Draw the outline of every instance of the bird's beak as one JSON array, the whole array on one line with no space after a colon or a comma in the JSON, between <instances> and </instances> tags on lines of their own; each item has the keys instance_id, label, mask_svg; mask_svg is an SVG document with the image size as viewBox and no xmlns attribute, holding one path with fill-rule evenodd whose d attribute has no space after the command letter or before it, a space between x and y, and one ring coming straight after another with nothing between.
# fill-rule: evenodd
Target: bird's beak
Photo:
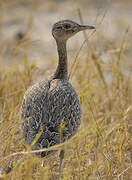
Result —
<instances>
[{"instance_id":1,"label":"bird's beak","mask_svg":"<svg viewBox=\"0 0 132 180\"><path fill-rule=\"evenodd\" d=\"M84 25L80 25L79 28L80 26L80 31L85 30L91 29L95 29L95 27L94 26Z\"/></svg>"}]
</instances>

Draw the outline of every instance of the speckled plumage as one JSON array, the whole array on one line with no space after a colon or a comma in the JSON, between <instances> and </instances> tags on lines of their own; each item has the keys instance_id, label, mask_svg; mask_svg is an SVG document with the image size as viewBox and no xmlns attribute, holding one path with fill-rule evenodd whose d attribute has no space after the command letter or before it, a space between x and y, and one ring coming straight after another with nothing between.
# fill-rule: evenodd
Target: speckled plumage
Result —
<instances>
[{"instance_id":1,"label":"speckled plumage","mask_svg":"<svg viewBox=\"0 0 132 180\"><path fill-rule=\"evenodd\" d=\"M63 141L67 138L69 138L75 133L77 129L80 124L81 116L81 109L79 100L77 95L74 89L70 83L66 80L53 79L53 80L42 81L29 88L25 94L22 106L21 117L21 119L26 121L22 124L22 129L23 135L28 145L29 144L30 145L34 139L39 130L40 126L43 130L42 134L33 148L34 149L46 148L56 144L60 143L60 124L61 122L65 122L65 126L63 132L62 141ZM50 152L42 152L41 155L42 157L46 155Z\"/></svg>"},{"instance_id":2,"label":"speckled plumage","mask_svg":"<svg viewBox=\"0 0 132 180\"><path fill-rule=\"evenodd\" d=\"M60 141L64 142L65 140L70 138L71 136L75 134L80 124L81 118L81 107L79 99L76 92L68 80L67 61L66 43L67 39L81 30L89 29L93 26L82 26L72 21L67 20L61 21L57 23L53 26L52 33L56 41L57 45L58 53L59 57L59 61L57 69L55 73L51 78L47 80L43 80L30 87L25 93L24 98L21 109L21 127L23 136L27 144L32 144L32 143L41 128L42 133L35 144L32 149L35 150L43 148L47 148L53 145L60 143ZM60 137L60 124L64 122L64 127L62 137ZM51 151L44 152L38 153L42 157L46 156L46 155L52 152Z\"/></svg>"}]
</instances>

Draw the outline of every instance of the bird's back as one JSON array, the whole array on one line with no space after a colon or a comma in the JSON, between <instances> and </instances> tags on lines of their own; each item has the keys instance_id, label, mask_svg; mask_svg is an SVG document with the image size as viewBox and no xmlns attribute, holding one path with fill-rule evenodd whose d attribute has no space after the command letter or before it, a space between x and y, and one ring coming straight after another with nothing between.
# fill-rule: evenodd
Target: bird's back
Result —
<instances>
[{"instance_id":1,"label":"bird's back","mask_svg":"<svg viewBox=\"0 0 132 180\"><path fill-rule=\"evenodd\" d=\"M56 79L51 79L53 80L42 81L34 85L30 88L29 88L25 94L21 110L21 118L22 132L24 137L26 141L29 145L32 144L32 143L36 136L41 131L40 135L35 144L33 147L34 151L36 149L51 147L50 146L60 143L60 141L64 142L67 139L74 135L77 130L78 126L80 125L81 115L81 108L79 100L77 95L74 89L70 83L66 80ZM60 124L63 124L64 129L62 135L60 132ZM42 157L46 155L51 152L42 152L41 155Z\"/></svg>"}]
</instances>

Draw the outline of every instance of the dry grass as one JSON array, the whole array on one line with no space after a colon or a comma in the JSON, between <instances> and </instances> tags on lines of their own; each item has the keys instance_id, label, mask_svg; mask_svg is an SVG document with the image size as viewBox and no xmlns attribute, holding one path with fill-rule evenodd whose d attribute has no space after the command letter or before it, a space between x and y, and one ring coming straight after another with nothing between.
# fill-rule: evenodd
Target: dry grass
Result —
<instances>
[{"instance_id":1,"label":"dry grass","mask_svg":"<svg viewBox=\"0 0 132 180\"><path fill-rule=\"evenodd\" d=\"M105 65L101 63L101 58L97 50L97 45L95 42L94 47L90 48L86 34L83 35L90 49L88 49L88 55L85 59L77 53L71 72L72 82L80 97L83 111L83 116L80 128L78 133L66 143L53 147L53 149L59 149L63 147L65 151L65 155L62 173L62 180L85 180L89 179L92 180L96 179L101 180L128 180L132 179L132 123L131 119L132 113L132 78L131 73L125 74L121 65L124 60L128 62L127 56L124 54L126 46L127 48L126 38L129 32L129 28L127 28L118 46L116 42L113 42L113 49L108 41L107 44L110 60L105 67ZM59 156L54 154L48 157L44 158L44 167L41 167L41 160L32 153L29 150L21 136L19 116L19 112L24 92L33 82L39 75L45 75L45 72L39 74L38 68L35 63L30 63L30 57L23 58L21 62L16 63L15 61L11 63L10 67L4 66L4 60L1 56L0 61L1 64L0 69L0 169L1 175L0 179L10 179L14 180L19 179L29 180L33 179L46 180L52 179L53 180L58 178L58 170ZM110 73L110 83L107 77L107 73ZM129 68L129 64L125 63L125 67ZM82 21L81 13L80 15L80 20ZM106 53L105 50L101 53Z\"/></svg>"}]
</instances>

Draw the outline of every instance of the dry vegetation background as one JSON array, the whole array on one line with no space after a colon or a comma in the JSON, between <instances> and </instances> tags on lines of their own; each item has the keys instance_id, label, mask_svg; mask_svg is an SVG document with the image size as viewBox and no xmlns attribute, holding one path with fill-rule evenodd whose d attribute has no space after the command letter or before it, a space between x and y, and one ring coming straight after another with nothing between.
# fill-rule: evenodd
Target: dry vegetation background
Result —
<instances>
[{"instance_id":1,"label":"dry vegetation background","mask_svg":"<svg viewBox=\"0 0 132 180\"><path fill-rule=\"evenodd\" d=\"M62 147L66 150L61 179L66 180L132 180L132 72L132 29L131 25L132 13L132 0L107 0L70 0L72 1L50 0L44 1L40 0L36 1L28 0L0 0L0 179L23 180L39 179L40 180L54 180L58 178L58 167L59 159L58 154L44 158L44 167L41 167L41 160L33 154L29 153L29 149L21 136L19 116L19 112L24 92L32 84L39 79L44 78L52 74L56 66L57 60L55 42L51 35L51 30L52 24L61 19L71 19L82 23L96 26L96 31L92 31L78 34L68 41L68 49L70 80L80 96L83 112L83 116L80 128L77 134L70 140L64 144L53 148L59 149ZM28 154L22 154L22 152L28 152Z\"/></svg>"}]
</instances>

